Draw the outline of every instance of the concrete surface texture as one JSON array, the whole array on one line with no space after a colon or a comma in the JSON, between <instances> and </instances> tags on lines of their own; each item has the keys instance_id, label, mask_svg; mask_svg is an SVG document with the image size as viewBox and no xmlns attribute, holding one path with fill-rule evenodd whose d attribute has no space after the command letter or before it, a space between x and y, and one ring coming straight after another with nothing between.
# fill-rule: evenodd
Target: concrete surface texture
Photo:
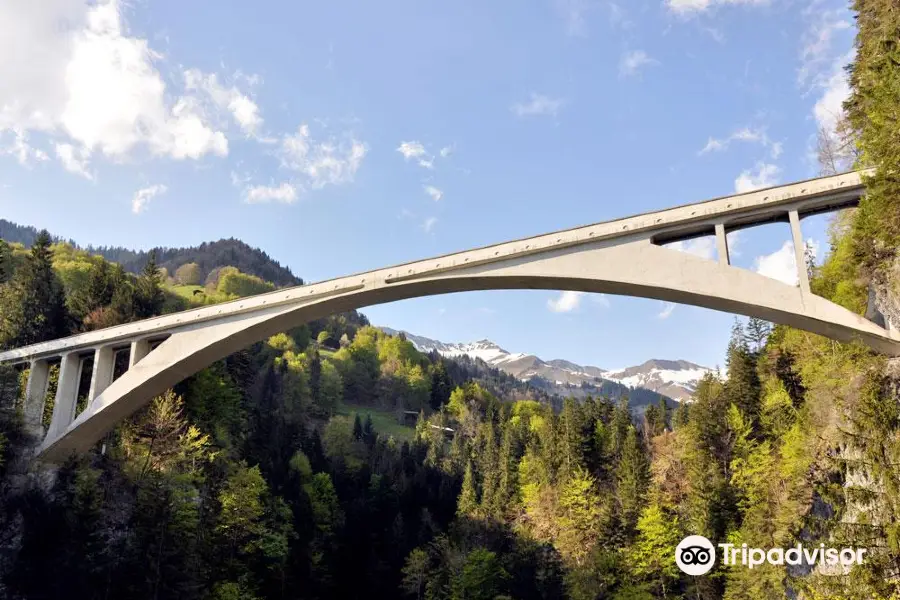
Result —
<instances>
[{"instance_id":1,"label":"concrete surface texture","mask_svg":"<svg viewBox=\"0 0 900 600\"><path fill-rule=\"evenodd\" d=\"M38 453L43 460L58 461L75 452L85 452L122 420L168 388L210 364L253 343L328 314L397 300L452 292L497 289L553 289L637 296L705 307L760 318L848 342L857 340L891 357L900 355L900 335L811 293L803 268L796 287L728 264L726 232L775 220L790 223L795 247L802 261L801 217L855 205L863 192L862 173L848 173L737 195L457 253L146 320L0 353L0 362L31 364L25 411L31 427L36 428L46 387L47 362L61 357L62 368L52 423ZM713 261L674 250L662 244L700 235L716 235L719 261ZM78 381L81 356L95 356L88 407L75 418L73 381ZM130 351L130 369L112 382L112 365L115 351Z\"/></svg>"}]
</instances>

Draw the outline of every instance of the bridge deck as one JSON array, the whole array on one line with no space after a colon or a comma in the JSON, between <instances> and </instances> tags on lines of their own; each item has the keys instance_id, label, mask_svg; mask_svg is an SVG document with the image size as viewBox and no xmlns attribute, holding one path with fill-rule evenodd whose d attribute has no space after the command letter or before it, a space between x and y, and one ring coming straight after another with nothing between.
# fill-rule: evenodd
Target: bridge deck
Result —
<instances>
[{"instance_id":1,"label":"bridge deck","mask_svg":"<svg viewBox=\"0 0 900 600\"><path fill-rule=\"evenodd\" d=\"M506 260L511 258L618 238L638 239L648 238L657 244L711 233L716 223L731 230L786 218L788 211L796 210L801 215L814 214L854 204L863 193L862 172L851 172L743 193L507 242L301 286L294 287L220 304L190 310L24 347L0 353L0 363L17 363L39 358L53 357L65 352L82 351L141 338L157 338L175 329L185 329L204 322L304 300L433 275L460 268Z\"/></svg>"}]
</instances>

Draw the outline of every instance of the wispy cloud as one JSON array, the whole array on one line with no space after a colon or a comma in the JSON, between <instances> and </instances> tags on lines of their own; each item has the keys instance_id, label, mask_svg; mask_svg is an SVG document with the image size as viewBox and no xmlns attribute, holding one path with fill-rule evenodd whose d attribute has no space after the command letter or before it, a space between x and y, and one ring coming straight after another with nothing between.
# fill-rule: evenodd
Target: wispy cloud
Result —
<instances>
[{"instance_id":1,"label":"wispy cloud","mask_svg":"<svg viewBox=\"0 0 900 600\"><path fill-rule=\"evenodd\" d=\"M93 181L94 177L87 169L90 155L90 151L85 148L77 148L71 144L63 143L56 143L55 148L56 154L64 168L71 173L79 175Z\"/></svg>"},{"instance_id":2,"label":"wispy cloud","mask_svg":"<svg viewBox=\"0 0 900 600\"><path fill-rule=\"evenodd\" d=\"M774 164L759 162L754 168L743 171L735 180L735 191L738 193L744 193L777 185L781 171L780 167Z\"/></svg>"},{"instance_id":3,"label":"wispy cloud","mask_svg":"<svg viewBox=\"0 0 900 600\"><path fill-rule=\"evenodd\" d=\"M532 92L529 101L524 103L516 103L511 106L511 110L517 117L540 116L556 116L565 101L560 98L553 98Z\"/></svg>"},{"instance_id":4,"label":"wispy cloud","mask_svg":"<svg viewBox=\"0 0 900 600\"><path fill-rule=\"evenodd\" d=\"M725 138L719 138L709 137L707 143L698 153L698 155L704 155L710 153L724 151L728 149L732 142L741 142L759 144L765 147L778 143L778 152L780 155L780 143L775 142L771 142L765 130L761 128L742 127Z\"/></svg>"},{"instance_id":5,"label":"wispy cloud","mask_svg":"<svg viewBox=\"0 0 900 600\"><path fill-rule=\"evenodd\" d=\"M799 55L800 65L797 74L797 80L805 94L816 93L818 97L813 107L812 113L818 127L833 135L837 124L843 113L843 104L850 94L850 87L844 67L855 58L855 50L852 45L852 15L848 8L830 9L823 7L821 0L811 0L802 15L807 27L801 36L802 44Z\"/></svg>"},{"instance_id":6,"label":"wispy cloud","mask_svg":"<svg viewBox=\"0 0 900 600\"><path fill-rule=\"evenodd\" d=\"M559 293L559 297L548 299L547 305L550 310L557 313L570 312L578 308L580 304L583 292L566 290Z\"/></svg>"},{"instance_id":7,"label":"wispy cloud","mask_svg":"<svg viewBox=\"0 0 900 600\"><path fill-rule=\"evenodd\" d=\"M440 201L443 197L443 191L432 185L427 185L423 187L425 191L434 201Z\"/></svg>"},{"instance_id":8,"label":"wispy cloud","mask_svg":"<svg viewBox=\"0 0 900 600\"><path fill-rule=\"evenodd\" d=\"M557 12L561 17L565 24L567 34L573 36L585 36L587 31L585 14L589 7L587 0L553 0Z\"/></svg>"},{"instance_id":9,"label":"wispy cloud","mask_svg":"<svg viewBox=\"0 0 900 600\"><path fill-rule=\"evenodd\" d=\"M797 73L798 83L802 86L806 86L820 84L829 77L835 57L834 52L835 39L840 32L849 30L852 26L847 10L821 10L814 1L804 13L808 25L802 36L802 47L800 53L800 66Z\"/></svg>"},{"instance_id":10,"label":"wispy cloud","mask_svg":"<svg viewBox=\"0 0 900 600\"><path fill-rule=\"evenodd\" d=\"M833 132L844 111L843 104L850 95L851 91L847 75L843 67L854 59L855 51L851 51L835 60L832 71L830 76L820 84L821 95L814 105L813 113L819 127L829 132Z\"/></svg>"},{"instance_id":11,"label":"wispy cloud","mask_svg":"<svg viewBox=\"0 0 900 600\"><path fill-rule=\"evenodd\" d=\"M426 233L430 233L433 229L436 224L437 224L438 220L436 217L429 217L425 219L423 225L423 229Z\"/></svg>"},{"instance_id":12,"label":"wispy cloud","mask_svg":"<svg viewBox=\"0 0 900 600\"><path fill-rule=\"evenodd\" d=\"M641 70L649 66L659 65L659 61L650 57L644 50L635 50L624 53L620 59L619 68L619 74L623 77L629 77L638 75Z\"/></svg>"},{"instance_id":13,"label":"wispy cloud","mask_svg":"<svg viewBox=\"0 0 900 600\"><path fill-rule=\"evenodd\" d=\"M771 0L664 0L669 9L677 14L684 16L688 16L701 13L720 6L731 5L756 5L754 6L768 5Z\"/></svg>"},{"instance_id":14,"label":"wispy cloud","mask_svg":"<svg viewBox=\"0 0 900 600\"><path fill-rule=\"evenodd\" d=\"M669 318L673 312L677 304L669 302L665 302L661 311L657 315L658 318L663 320Z\"/></svg>"},{"instance_id":15,"label":"wispy cloud","mask_svg":"<svg viewBox=\"0 0 900 600\"><path fill-rule=\"evenodd\" d=\"M252 186L245 189L244 196L245 202L252 204L267 203L274 202L286 204L292 204L298 199L298 190L295 185L285 182L278 185L267 186L263 185Z\"/></svg>"},{"instance_id":16,"label":"wispy cloud","mask_svg":"<svg viewBox=\"0 0 900 600\"><path fill-rule=\"evenodd\" d=\"M416 141L403 141L397 149L404 157L405 160L415 160L419 166L430 170L434 168L435 156L429 153L423 143ZM444 147L439 151L439 155L443 158L448 157L452 151L452 147Z\"/></svg>"},{"instance_id":17,"label":"wispy cloud","mask_svg":"<svg viewBox=\"0 0 900 600\"><path fill-rule=\"evenodd\" d=\"M150 201L157 196L167 192L167 186L161 184L157 184L145 188L139 189L134 195L132 199L132 212L135 214L139 214L145 211Z\"/></svg>"},{"instance_id":18,"label":"wispy cloud","mask_svg":"<svg viewBox=\"0 0 900 600\"><path fill-rule=\"evenodd\" d=\"M366 145L349 135L339 140L332 137L319 142L312 137L308 125L302 124L295 134L283 136L279 153L282 167L297 173L303 183L314 189L320 189L328 185L339 185L352 182L368 150Z\"/></svg>"}]
</instances>

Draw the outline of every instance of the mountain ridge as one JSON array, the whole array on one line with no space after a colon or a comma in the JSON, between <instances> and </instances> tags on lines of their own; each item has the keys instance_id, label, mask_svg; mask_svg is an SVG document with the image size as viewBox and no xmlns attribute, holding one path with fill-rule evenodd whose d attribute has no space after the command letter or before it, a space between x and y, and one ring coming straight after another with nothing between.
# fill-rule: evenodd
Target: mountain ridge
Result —
<instances>
[{"instance_id":1,"label":"mountain ridge","mask_svg":"<svg viewBox=\"0 0 900 600\"><path fill-rule=\"evenodd\" d=\"M425 352L435 351L444 356L453 357L464 355L483 360L488 364L504 371L523 381L546 380L552 387L559 388L550 391L562 395L571 395L572 387L582 387L586 385L601 385L604 380L635 389L642 389L661 394L678 401L691 402L698 381L706 374L717 370L682 359L650 359L639 365L612 370L590 365L582 365L572 361L558 358L545 360L534 354L511 353L489 339L482 339L468 343L449 343L404 331L382 326L382 330L392 335L402 334L419 350Z\"/></svg>"}]
</instances>

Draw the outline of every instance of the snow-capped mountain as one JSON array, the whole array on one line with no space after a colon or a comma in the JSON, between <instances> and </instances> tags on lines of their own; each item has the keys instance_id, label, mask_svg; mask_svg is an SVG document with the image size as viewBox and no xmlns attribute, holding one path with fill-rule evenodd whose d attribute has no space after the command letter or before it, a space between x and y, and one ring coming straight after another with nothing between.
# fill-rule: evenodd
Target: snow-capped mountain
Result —
<instances>
[{"instance_id":1,"label":"snow-capped mountain","mask_svg":"<svg viewBox=\"0 0 900 600\"><path fill-rule=\"evenodd\" d=\"M651 359L640 365L606 372L604 377L630 387L639 387L652 390L678 400L687 399L692 399L698 382L707 373L716 371L684 360L667 360Z\"/></svg>"},{"instance_id":2,"label":"snow-capped mountain","mask_svg":"<svg viewBox=\"0 0 900 600\"><path fill-rule=\"evenodd\" d=\"M633 388L642 388L657 392L678 401L691 401L699 379L706 373L715 370L682 360L649 360L641 365L610 371L598 367L581 365L564 359L544 360L533 354L511 353L489 340L485 339L469 343L447 343L409 333L382 327L383 331L391 335L403 334L419 351L428 352L435 351L444 356L453 357L464 355L479 359L524 381L540 378L557 386L580 386L584 383L599 385L604 379Z\"/></svg>"}]
</instances>

